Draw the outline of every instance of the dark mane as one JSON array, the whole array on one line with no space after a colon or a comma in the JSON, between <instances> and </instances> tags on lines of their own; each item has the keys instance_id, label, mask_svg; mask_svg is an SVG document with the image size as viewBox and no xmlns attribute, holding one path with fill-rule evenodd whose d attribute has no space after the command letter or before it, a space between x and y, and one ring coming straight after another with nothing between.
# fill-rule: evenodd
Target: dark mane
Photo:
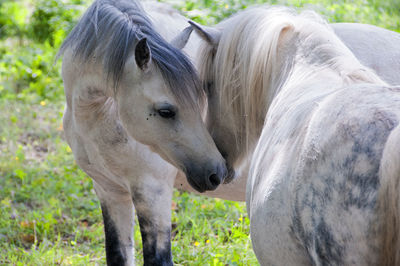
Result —
<instances>
[{"instance_id":1,"label":"dark mane","mask_svg":"<svg viewBox=\"0 0 400 266\"><path fill-rule=\"evenodd\" d=\"M203 93L199 85L197 73L189 59L179 50L168 43L153 29L153 25L140 4L133 0L96 0L88 9L66 39L60 48L59 55L62 55L68 47L73 49L73 58L78 58L82 62L87 62L94 58L103 64L105 75L107 75L107 79L111 79L116 89L122 76L124 66L129 55L132 51L139 40L145 37L151 50L152 60L159 69L164 79L174 95L182 103L197 104L203 97Z\"/></svg>"}]
</instances>

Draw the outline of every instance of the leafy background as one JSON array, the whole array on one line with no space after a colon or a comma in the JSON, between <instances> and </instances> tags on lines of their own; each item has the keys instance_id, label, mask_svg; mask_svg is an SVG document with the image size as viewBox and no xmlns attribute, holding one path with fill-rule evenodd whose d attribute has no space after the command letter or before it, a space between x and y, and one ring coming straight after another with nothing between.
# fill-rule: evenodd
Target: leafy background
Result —
<instances>
[{"instance_id":1,"label":"leafy background","mask_svg":"<svg viewBox=\"0 0 400 266\"><path fill-rule=\"evenodd\" d=\"M91 1L76 0L0 0L0 265L105 265L103 228L99 203L94 193L91 181L75 164L70 149L63 139L62 118L64 94L60 75L60 61L54 60L58 48L79 17ZM249 225L244 204L202 197L176 191L172 207L173 237L172 245L174 261L177 265L257 265L248 235ZM372 24L400 32L400 0L304 0L273 0L269 1L251 0L223 0L181 1L165 0L180 10L185 15L201 23L212 25L232 14L251 5L264 3L288 5L300 8L311 8L321 13L331 22L356 22ZM135 230L137 264L142 264L141 238L137 226Z\"/></svg>"}]
</instances>

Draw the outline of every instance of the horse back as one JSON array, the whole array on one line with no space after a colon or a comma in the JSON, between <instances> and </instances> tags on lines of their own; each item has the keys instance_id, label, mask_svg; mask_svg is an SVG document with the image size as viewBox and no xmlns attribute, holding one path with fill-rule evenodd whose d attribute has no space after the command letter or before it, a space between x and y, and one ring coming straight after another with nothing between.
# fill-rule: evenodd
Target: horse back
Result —
<instances>
[{"instance_id":1,"label":"horse back","mask_svg":"<svg viewBox=\"0 0 400 266\"><path fill-rule=\"evenodd\" d=\"M331 25L337 35L355 55L359 59L362 64L372 69L384 80L390 84L396 85L400 85L400 75L399 71L400 67L400 51L398 47L400 47L400 35L399 33L371 25L355 23L336 23Z\"/></svg>"}]
</instances>

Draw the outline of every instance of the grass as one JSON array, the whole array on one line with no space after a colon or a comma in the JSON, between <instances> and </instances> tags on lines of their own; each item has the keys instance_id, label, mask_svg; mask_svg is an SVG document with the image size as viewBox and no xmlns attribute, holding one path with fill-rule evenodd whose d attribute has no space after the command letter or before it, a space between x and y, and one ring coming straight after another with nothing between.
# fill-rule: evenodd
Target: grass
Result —
<instances>
[{"instance_id":1,"label":"grass","mask_svg":"<svg viewBox=\"0 0 400 266\"><path fill-rule=\"evenodd\" d=\"M93 191L91 181L78 168L74 162L70 149L62 138L61 120L63 103L49 104L44 101L37 105L31 106L17 102L1 101L0 108L1 141L0 146L0 185L1 189L0 230L0 249L7 252L0 253L0 263L20 265L38 265L47 263L51 265L62 264L84 264L101 260L104 256L102 247L103 237L101 215L97 199Z\"/></svg>"},{"instance_id":2,"label":"grass","mask_svg":"<svg viewBox=\"0 0 400 266\"><path fill-rule=\"evenodd\" d=\"M53 66L53 58L64 33L56 26L50 43L20 36L0 39L0 265L105 265L103 225L99 203L93 190L91 180L76 166L70 149L64 140L61 123L63 107L61 80L58 73L59 65ZM208 198L175 191L172 208L173 237L172 248L175 265L257 265L249 238L249 224L244 203L240 203ZM397 0L380 1L376 0L306 0L270 0L272 4L284 4L300 7L310 6L325 15L330 22L362 22L381 26L390 29L400 31L400 8ZM209 0L195 1L174 2L187 16L206 24L212 24L249 5L260 3L260 0L227 0L217 1ZM0 13L14 9L20 16L17 22L9 21L12 30L17 33L26 31L29 27L23 27L24 19L17 1L0 0ZM49 3L49 14L62 14L56 7L61 3L70 1L77 5L85 1L75 0L52 1L34 0L20 0L21 4L29 1L31 10L35 3ZM135 226L135 243L137 264L141 265L143 261L139 228ZM74 11L69 10L66 16L69 28L74 19ZM61 18L53 20L60 25L67 24ZM9 6L1 6L2 1L11 2ZM47 12L46 5L41 12Z\"/></svg>"}]
</instances>

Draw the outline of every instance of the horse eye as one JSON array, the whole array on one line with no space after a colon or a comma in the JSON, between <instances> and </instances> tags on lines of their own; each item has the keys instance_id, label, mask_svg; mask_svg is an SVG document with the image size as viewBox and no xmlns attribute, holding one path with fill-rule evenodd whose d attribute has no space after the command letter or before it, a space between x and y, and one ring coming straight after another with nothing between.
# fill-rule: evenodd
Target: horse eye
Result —
<instances>
[{"instance_id":1,"label":"horse eye","mask_svg":"<svg viewBox=\"0 0 400 266\"><path fill-rule=\"evenodd\" d=\"M160 109L157 111L160 116L167 119L174 118L176 114L175 112L169 109Z\"/></svg>"}]
</instances>

